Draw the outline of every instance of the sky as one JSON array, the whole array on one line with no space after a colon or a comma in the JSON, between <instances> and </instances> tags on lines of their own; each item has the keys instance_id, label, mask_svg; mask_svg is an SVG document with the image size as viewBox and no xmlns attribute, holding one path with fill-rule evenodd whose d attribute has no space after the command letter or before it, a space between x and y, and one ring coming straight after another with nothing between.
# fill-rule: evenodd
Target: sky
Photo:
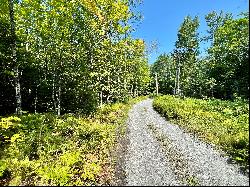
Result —
<instances>
[{"instance_id":1,"label":"sky","mask_svg":"<svg viewBox=\"0 0 250 187\"><path fill-rule=\"evenodd\" d=\"M143 0L143 3L136 8L143 16L142 20L132 35L136 38L140 38L145 40L147 45L153 42L156 42L158 47L149 56L149 64L154 63L159 55L165 52L166 53L173 51L175 42L177 39L177 33L180 26L183 21L185 16L189 15L193 18L197 15L200 21L200 25L198 31L201 35L205 35L207 28L205 20L205 15L213 11L219 12L221 11L231 13L236 17L240 12L249 10L249 0ZM206 54L203 49L209 45L207 44L201 44L200 47L202 54Z\"/></svg>"}]
</instances>

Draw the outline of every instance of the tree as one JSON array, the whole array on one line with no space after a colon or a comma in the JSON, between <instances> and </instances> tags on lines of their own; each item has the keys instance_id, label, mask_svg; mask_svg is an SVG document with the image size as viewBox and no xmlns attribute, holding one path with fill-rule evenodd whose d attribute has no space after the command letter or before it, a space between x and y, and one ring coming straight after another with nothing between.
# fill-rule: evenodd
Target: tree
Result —
<instances>
[{"instance_id":1,"label":"tree","mask_svg":"<svg viewBox=\"0 0 250 187\"><path fill-rule=\"evenodd\" d=\"M11 36L11 41L12 57L12 61L14 68L14 79L16 94L16 113L17 115L21 115L22 114L21 103L21 89L19 77L19 65L17 61L17 57L16 55L17 51L16 46L16 36L15 27L14 10L14 4L13 0L9 0L9 12L10 18Z\"/></svg>"},{"instance_id":2,"label":"tree","mask_svg":"<svg viewBox=\"0 0 250 187\"><path fill-rule=\"evenodd\" d=\"M192 95L193 91L192 90L193 87L192 82L194 78L195 80L195 64L197 61L197 57L199 53L199 41L198 34L197 30L199 26L199 21L197 15L193 20L190 16L186 16L188 17L185 17L183 23L182 23L178 32L178 38L175 44L176 49L174 51L175 60L177 64L176 67L177 69L180 68L180 87L184 95ZM178 79L178 73L176 73L177 78L175 79ZM179 87L177 83L176 85L178 87ZM175 90L177 89L176 87Z\"/></svg>"},{"instance_id":3,"label":"tree","mask_svg":"<svg viewBox=\"0 0 250 187\"><path fill-rule=\"evenodd\" d=\"M159 86L159 92L163 94L172 94L174 89L175 79L175 64L176 64L172 56L169 54L164 53L159 56L156 61L151 67L151 76L154 77L155 77L156 72L157 74ZM153 85L152 86L153 88Z\"/></svg>"},{"instance_id":4,"label":"tree","mask_svg":"<svg viewBox=\"0 0 250 187\"><path fill-rule=\"evenodd\" d=\"M15 88L14 90L15 85L13 83L13 69L11 57L12 56L11 45L12 40L11 39L10 25L9 18L9 4L7 0L5 1L1 1L0 4L0 11L1 9L0 16L0 89L0 113L4 115L10 113L14 113L16 109Z\"/></svg>"},{"instance_id":5,"label":"tree","mask_svg":"<svg viewBox=\"0 0 250 187\"><path fill-rule=\"evenodd\" d=\"M108 102L123 101L130 97L140 94L144 94L149 82L149 69L145 52L145 44L143 40L132 38L131 33L133 30L133 21L139 21L133 9L138 1L124 0L110 0L106 1L100 0L95 1L87 0L22 0L15 6L16 34L17 43L16 45L18 52L17 59L19 68L22 72L20 79L21 90L23 103L22 104L23 110L37 112L54 112L59 115L66 112L78 112L89 113L95 110L96 107L104 102ZM1 69L1 72L10 72L11 67L8 64ZM9 84L5 77L0 78L4 81L3 86L7 88ZM0 59L8 59L8 50ZM3 36L5 39L10 38L7 31ZM5 45L1 37L0 46ZM8 94L3 90L3 97ZM9 23L8 20L3 23ZM0 50L4 51L3 47Z\"/></svg>"},{"instance_id":6,"label":"tree","mask_svg":"<svg viewBox=\"0 0 250 187\"><path fill-rule=\"evenodd\" d=\"M248 60L249 58L248 54L249 50L249 19L247 14L243 15L243 16L239 18L233 19L226 19L222 25L218 27L214 33L214 40L211 46L208 50L210 57L210 68L211 66L210 76L214 78L217 84L216 91L216 96L221 98L232 99L234 94L244 97L249 97L248 93L249 89L248 83L249 73L249 64Z\"/></svg>"},{"instance_id":7,"label":"tree","mask_svg":"<svg viewBox=\"0 0 250 187\"><path fill-rule=\"evenodd\" d=\"M207 31L208 35L204 37L203 36L203 40L207 41L211 41L213 43L214 39L215 35L214 37L216 31L220 26L224 25L224 23L228 20L232 19L232 14L230 13L225 13L222 11L219 12L221 13L218 13L214 11L213 11L209 13L205 16L205 18L207 25L210 28Z\"/></svg>"}]
</instances>

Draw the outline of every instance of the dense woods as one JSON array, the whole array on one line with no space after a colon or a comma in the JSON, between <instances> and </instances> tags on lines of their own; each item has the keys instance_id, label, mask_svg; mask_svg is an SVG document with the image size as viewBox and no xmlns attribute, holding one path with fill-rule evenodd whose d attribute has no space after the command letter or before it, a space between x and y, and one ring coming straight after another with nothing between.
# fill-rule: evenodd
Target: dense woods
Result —
<instances>
[{"instance_id":1,"label":"dense woods","mask_svg":"<svg viewBox=\"0 0 250 187\"><path fill-rule=\"evenodd\" d=\"M132 11L138 2L129 0L116 1L114 0L106 1L92 1L86 0L58 1L54 0L42 1L38 0L8 1L1 1L1 15L0 19L1 27L0 60L1 66L1 87L0 110L1 115L24 111L29 112L46 112L50 111L59 114L69 112L79 112L88 113L96 109L96 107L106 102L123 101L130 97L145 93L145 90L149 81L149 70L145 53L145 42L141 39L135 39L130 36L133 29L132 22L137 22L139 18L136 12Z\"/></svg>"}]
</instances>

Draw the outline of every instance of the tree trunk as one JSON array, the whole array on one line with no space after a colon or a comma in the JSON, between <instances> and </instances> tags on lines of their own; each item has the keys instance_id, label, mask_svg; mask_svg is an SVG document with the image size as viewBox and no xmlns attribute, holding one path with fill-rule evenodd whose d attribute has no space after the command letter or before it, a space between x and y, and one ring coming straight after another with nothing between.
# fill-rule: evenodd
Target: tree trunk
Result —
<instances>
[{"instance_id":1,"label":"tree trunk","mask_svg":"<svg viewBox=\"0 0 250 187\"><path fill-rule=\"evenodd\" d=\"M57 105L58 103L57 110L57 115L60 116L61 112L61 84L59 80L58 94L57 99Z\"/></svg>"},{"instance_id":2,"label":"tree trunk","mask_svg":"<svg viewBox=\"0 0 250 187\"><path fill-rule=\"evenodd\" d=\"M100 96L100 105L102 108L103 102L103 96L102 91L101 89Z\"/></svg>"},{"instance_id":3,"label":"tree trunk","mask_svg":"<svg viewBox=\"0 0 250 187\"><path fill-rule=\"evenodd\" d=\"M180 65L178 64L177 78L177 95L181 94L180 93L180 80L179 82L180 76Z\"/></svg>"},{"instance_id":4,"label":"tree trunk","mask_svg":"<svg viewBox=\"0 0 250 187\"><path fill-rule=\"evenodd\" d=\"M52 98L54 110L55 112L57 108L56 106L55 93L55 70L54 70L52 82Z\"/></svg>"},{"instance_id":5,"label":"tree trunk","mask_svg":"<svg viewBox=\"0 0 250 187\"><path fill-rule=\"evenodd\" d=\"M130 90L130 96L133 97L133 83Z\"/></svg>"},{"instance_id":6,"label":"tree trunk","mask_svg":"<svg viewBox=\"0 0 250 187\"><path fill-rule=\"evenodd\" d=\"M212 95L212 98L214 98L214 93L213 89L214 91L213 86L211 91Z\"/></svg>"},{"instance_id":7,"label":"tree trunk","mask_svg":"<svg viewBox=\"0 0 250 187\"><path fill-rule=\"evenodd\" d=\"M106 101L108 103L112 102L109 100L112 96L113 95L108 95Z\"/></svg>"},{"instance_id":8,"label":"tree trunk","mask_svg":"<svg viewBox=\"0 0 250 187\"><path fill-rule=\"evenodd\" d=\"M136 84L134 91L134 97L137 97L138 95L137 85Z\"/></svg>"},{"instance_id":9,"label":"tree trunk","mask_svg":"<svg viewBox=\"0 0 250 187\"><path fill-rule=\"evenodd\" d=\"M180 72L180 66L179 62L180 64L179 60L179 56L177 61L176 68L176 75L175 88L174 93L175 95L179 95L180 83L179 84Z\"/></svg>"},{"instance_id":10,"label":"tree trunk","mask_svg":"<svg viewBox=\"0 0 250 187\"><path fill-rule=\"evenodd\" d=\"M35 111L34 111L36 115L37 111L37 101L38 99L37 94L37 90L38 86L36 85L35 95L34 108Z\"/></svg>"},{"instance_id":11,"label":"tree trunk","mask_svg":"<svg viewBox=\"0 0 250 187\"><path fill-rule=\"evenodd\" d=\"M14 80L16 95L16 113L17 115L21 115L22 114L21 103L21 89L19 75L19 71L16 54L16 42L15 25L14 14L14 10L13 6L14 6L13 0L9 0L9 9L10 19L11 31L11 35L12 43L11 41L12 55L12 60L14 67Z\"/></svg>"},{"instance_id":12,"label":"tree trunk","mask_svg":"<svg viewBox=\"0 0 250 187\"><path fill-rule=\"evenodd\" d=\"M157 72L155 76L156 84L156 94L158 97L158 81Z\"/></svg>"},{"instance_id":13,"label":"tree trunk","mask_svg":"<svg viewBox=\"0 0 250 187\"><path fill-rule=\"evenodd\" d=\"M179 62L176 62L176 71L175 84L174 91L174 95L176 95L177 83L177 70L178 66L177 63Z\"/></svg>"}]
</instances>

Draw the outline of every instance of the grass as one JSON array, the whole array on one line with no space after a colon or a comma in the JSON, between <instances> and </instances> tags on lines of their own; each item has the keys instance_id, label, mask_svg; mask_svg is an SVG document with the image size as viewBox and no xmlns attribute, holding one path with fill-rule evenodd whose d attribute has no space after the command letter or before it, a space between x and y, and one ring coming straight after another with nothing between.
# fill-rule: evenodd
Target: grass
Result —
<instances>
[{"instance_id":1,"label":"grass","mask_svg":"<svg viewBox=\"0 0 250 187\"><path fill-rule=\"evenodd\" d=\"M212 143L216 145L222 149L232 157L236 161L244 165L244 166L248 166L249 153L249 107L247 101L239 100L234 102L230 101L224 101L216 99L210 100L206 100L190 98L181 98L168 95L163 96L159 96L154 99L153 105L156 110L163 115L169 120L181 126L188 131L196 134L207 142Z\"/></svg>"},{"instance_id":2,"label":"grass","mask_svg":"<svg viewBox=\"0 0 250 187\"><path fill-rule=\"evenodd\" d=\"M19 117L13 116L1 119L0 128L0 185L9 185L13 186L20 185L109 185L112 180L114 172L114 164L111 152L115 148L117 139L117 134L124 130L125 121L127 117L128 111L134 103L145 98L145 96L128 101L127 103L118 103L110 105L104 105L95 113L90 116L83 117L66 114L59 117L49 113L43 114L29 114Z\"/></svg>"}]
</instances>

